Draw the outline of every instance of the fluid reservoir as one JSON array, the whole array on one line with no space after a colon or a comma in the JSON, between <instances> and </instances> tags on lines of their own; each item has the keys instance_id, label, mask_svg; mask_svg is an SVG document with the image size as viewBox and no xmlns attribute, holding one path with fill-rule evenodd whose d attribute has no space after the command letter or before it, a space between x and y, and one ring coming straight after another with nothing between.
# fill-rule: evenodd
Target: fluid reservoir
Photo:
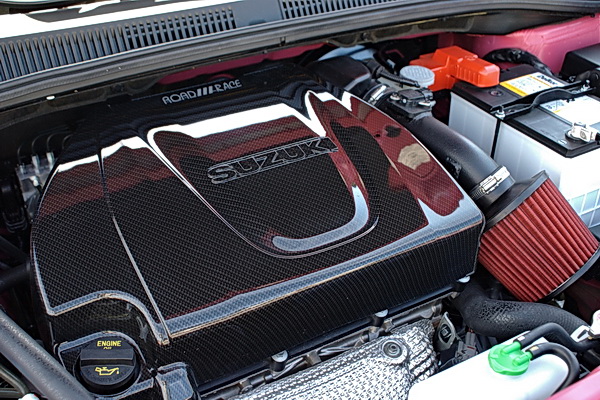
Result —
<instances>
[{"instance_id":1,"label":"fluid reservoir","mask_svg":"<svg viewBox=\"0 0 600 400\"><path fill-rule=\"evenodd\" d=\"M558 357L550 354L543 355L531 361L525 371L511 371L519 375L513 375L496 372L491 366L488 358L491 349L414 385L409 392L409 400L429 400L439 398L447 400L485 400L545 400L557 390L565 379L568 373L568 368L565 362ZM543 343L543 339L535 343Z\"/></svg>"}]
</instances>

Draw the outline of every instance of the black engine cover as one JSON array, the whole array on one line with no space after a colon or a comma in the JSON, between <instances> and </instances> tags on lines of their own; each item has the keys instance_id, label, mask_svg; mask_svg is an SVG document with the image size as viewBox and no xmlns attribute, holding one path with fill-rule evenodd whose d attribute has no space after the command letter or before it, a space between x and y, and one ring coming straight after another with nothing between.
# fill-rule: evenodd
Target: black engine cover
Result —
<instances>
[{"instance_id":1,"label":"black engine cover","mask_svg":"<svg viewBox=\"0 0 600 400\"><path fill-rule=\"evenodd\" d=\"M49 326L48 345L57 345L63 363L73 369L77 348L105 331L116 331L135 342L146 369L155 368L161 377L187 365L201 384L259 364L280 351L293 348L384 309L405 306L434 297L473 272L483 219L475 205L410 133L388 117L350 94L319 84L313 76L292 65L276 64L260 69L240 71L205 83L131 101L104 106L74 138L48 183L33 230L33 259L37 283ZM138 386L154 379L143 374Z\"/></svg>"}]
</instances>

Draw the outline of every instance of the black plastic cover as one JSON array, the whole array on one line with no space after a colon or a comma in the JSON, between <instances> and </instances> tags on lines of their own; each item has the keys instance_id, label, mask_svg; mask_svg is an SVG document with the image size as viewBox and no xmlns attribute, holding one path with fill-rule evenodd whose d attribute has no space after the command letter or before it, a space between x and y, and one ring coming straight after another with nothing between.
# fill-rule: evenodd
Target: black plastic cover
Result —
<instances>
[{"instance_id":1,"label":"black plastic cover","mask_svg":"<svg viewBox=\"0 0 600 400\"><path fill-rule=\"evenodd\" d=\"M580 74L594 69L600 67L600 44L596 44L584 48L568 52L565 56L562 68L561 73L565 78L579 75Z\"/></svg>"},{"instance_id":2,"label":"black plastic cover","mask_svg":"<svg viewBox=\"0 0 600 400\"><path fill-rule=\"evenodd\" d=\"M32 232L32 256L38 288L51 328L50 344L81 343L106 331L122 332L138 344L147 368L173 368L181 363L188 366L201 384L265 362L271 355L300 345L381 310L421 302L450 289L457 280L473 272L483 220L482 213L434 158L398 123L352 95L317 83L313 77L291 64L274 64L255 70L238 71L164 93L106 106L74 138L48 183ZM67 352L60 356L69 368L76 356Z\"/></svg>"}]
</instances>

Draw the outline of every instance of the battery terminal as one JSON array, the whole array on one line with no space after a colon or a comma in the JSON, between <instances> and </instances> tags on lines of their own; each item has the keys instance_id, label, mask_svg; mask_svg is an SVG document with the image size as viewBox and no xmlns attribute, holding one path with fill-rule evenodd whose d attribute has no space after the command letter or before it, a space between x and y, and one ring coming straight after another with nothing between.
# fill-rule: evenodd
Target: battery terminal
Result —
<instances>
[{"instance_id":1,"label":"battery terminal","mask_svg":"<svg viewBox=\"0 0 600 400\"><path fill-rule=\"evenodd\" d=\"M566 134L567 137L576 140L587 142L587 143L595 141L600 140L600 133L595 129L582 122L574 122L571 128Z\"/></svg>"}]
</instances>

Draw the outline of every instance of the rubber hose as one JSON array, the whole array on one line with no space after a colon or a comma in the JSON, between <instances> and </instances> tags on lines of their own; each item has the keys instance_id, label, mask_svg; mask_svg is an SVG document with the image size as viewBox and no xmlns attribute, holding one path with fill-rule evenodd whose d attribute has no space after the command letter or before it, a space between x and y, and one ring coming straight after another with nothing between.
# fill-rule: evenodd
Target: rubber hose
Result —
<instances>
[{"instance_id":1,"label":"rubber hose","mask_svg":"<svg viewBox=\"0 0 600 400\"><path fill-rule=\"evenodd\" d=\"M27 254L20 249L8 240L2 236L0 236L0 251L4 252L4 253L12 258L19 263L24 263L28 258Z\"/></svg>"},{"instance_id":2,"label":"rubber hose","mask_svg":"<svg viewBox=\"0 0 600 400\"><path fill-rule=\"evenodd\" d=\"M465 324L476 332L485 336L495 337L501 340L506 340L550 322L557 323L569 333L573 332L582 325L587 326L586 322L566 311L546 304L495 300L489 299L477 282L471 281L466 286L464 291L452 302L463 317ZM552 334L548 335L547 340L552 340Z\"/></svg>"},{"instance_id":3,"label":"rubber hose","mask_svg":"<svg viewBox=\"0 0 600 400\"><path fill-rule=\"evenodd\" d=\"M49 400L63 400L68 399L93 400L93 396L55 359L0 309L0 353L15 366L20 373L30 382L36 391Z\"/></svg>"},{"instance_id":4,"label":"rubber hose","mask_svg":"<svg viewBox=\"0 0 600 400\"><path fill-rule=\"evenodd\" d=\"M585 339L579 342L575 341L565 329L558 324L551 322L535 328L516 339L516 341L520 342L522 348L530 346L537 340L543 337L546 338L550 337L570 350L575 352L582 353L598 345L598 341L596 340Z\"/></svg>"},{"instance_id":5,"label":"rubber hose","mask_svg":"<svg viewBox=\"0 0 600 400\"><path fill-rule=\"evenodd\" d=\"M10 268L10 269L0 271L0 293L2 293L9 289L10 289L21 283L26 282L29 276L27 265L28 264L24 264L19 266Z\"/></svg>"},{"instance_id":6,"label":"rubber hose","mask_svg":"<svg viewBox=\"0 0 600 400\"><path fill-rule=\"evenodd\" d=\"M495 63L500 62L507 62L517 64L527 64L532 66L544 73L550 76L554 76L554 75L550 68L545 64L535 55L524 50L516 48L504 48L492 51L484 56L483 59L489 62Z\"/></svg>"},{"instance_id":7,"label":"rubber hose","mask_svg":"<svg viewBox=\"0 0 600 400\"><path fill-rule=\"evenodd\" d=\"M416 81L408 78L406 78L402 77L398 75L391 73L382 68L378 73L378 77L382 77L397 83L408 86L416 87L417 88L422 86Z\"/></svg>"},{"instance_id":8,"label":"rubber hose","mask_svg":"<svg viewBox=\"0 0 600 400\"><path fill-rule=\"evenodd\" d=\"M467 193L471 192L474 188L500 168L497 163L475 144L432 116L428 115L412 120L398 120L424 145L453 176ZM514 178L508 177L495 190L475 201L483 212L514 184Z\"/></svg>"},{"instance_id":9,"label":"rubber hose","mask_svg":"<svg viewBox=\"0 0 600 400\"><path fill-rule=\"evenodd\" d=\"M551 354L556 356L563 360L568 365L568 373L565 379L561 385L556 391L560 391L568 386L578 378L579 374L580 365L573 353L563 346L555 343L540 343L542 344L535 345L531 348L526 350L532 353L534 359L546 354Z\"/></svg>"}]
</instances>

